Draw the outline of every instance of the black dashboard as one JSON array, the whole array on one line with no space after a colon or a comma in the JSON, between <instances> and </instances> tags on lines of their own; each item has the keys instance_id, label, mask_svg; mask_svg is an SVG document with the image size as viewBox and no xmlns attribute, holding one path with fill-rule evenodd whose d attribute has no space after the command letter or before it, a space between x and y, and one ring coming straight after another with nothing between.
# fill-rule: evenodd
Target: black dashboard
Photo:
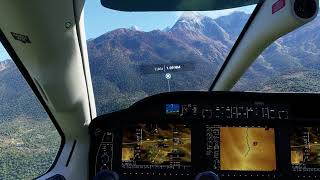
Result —
<instances>
[{"instance_id":1,"label":"black dashboard","mask_svg":"<svg viewBox=\"0 0 320 180\"><path fill-rule=\"evenodd\" d=\"M152 96L138 102L127 109L95 118L90 125L90 135L91 139L90 152L90 178L94 177L98 172L104 169L112 170L118 173L121 179L194 179L198 173L206 171L213 171L222 179L320 179L320 111L317 104L320 100L320 94L304 94L294 93L290 94L274 93L228 92L173 92Z\"/></svg>"}]
</instances>

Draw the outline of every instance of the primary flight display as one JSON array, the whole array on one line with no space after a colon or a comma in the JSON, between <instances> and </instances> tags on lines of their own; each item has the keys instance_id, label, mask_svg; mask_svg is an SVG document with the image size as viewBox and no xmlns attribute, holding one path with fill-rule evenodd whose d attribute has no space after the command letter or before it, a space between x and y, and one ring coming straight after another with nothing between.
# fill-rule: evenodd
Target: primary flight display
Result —
<instances>
[{"instance_id":1,"label":"primary flight display","mask_svg":"<svg viewBox=\"0 0 320 180\"><path fill-rule=\"evenodd\" d=\"M137 124L137 125L128 127L123 131L122 150L122 161L125 166L124 167L139 165L151 166L170 165L191 165L191 129L186 125L178 124Z\"/></svg>"}]
</instances>

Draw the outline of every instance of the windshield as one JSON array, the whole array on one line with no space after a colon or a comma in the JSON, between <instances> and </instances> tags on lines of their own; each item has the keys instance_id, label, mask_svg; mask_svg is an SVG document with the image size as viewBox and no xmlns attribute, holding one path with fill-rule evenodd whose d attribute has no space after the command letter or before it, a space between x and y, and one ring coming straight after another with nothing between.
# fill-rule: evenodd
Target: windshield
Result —
<instances>
[{"instance_id":1,"label":"windshield","mask_svg":"<svg viewBox=\"0 0 320 180\"><path fill-rule=\"evenodd\" d=\"M255 7L251 6L226 10L216 11L192 12L122 12L103 8L98 2L92 1L88 1L85 8L85 15L86 29L89 58L94 91L97 107L98 115L122 109L145 97L164 92L196 90L201 91L207 91L221 66ZM96 21L97 16L105 21Z\"/></svg>"},{"instance_id":2,"label":"windshield","mask_svg":"<svg viewBox=\"0 0 320 180\"><path fill-rule=\"evenodd\" d=\"M278 39L263 52L240 79L233 89L235 91L251 91L274 92L320 92L320 85L319 81L320 73L320 35L319 31L320 23L319 13L315 20L284 36Z\"/></svg>"}]
</instances>

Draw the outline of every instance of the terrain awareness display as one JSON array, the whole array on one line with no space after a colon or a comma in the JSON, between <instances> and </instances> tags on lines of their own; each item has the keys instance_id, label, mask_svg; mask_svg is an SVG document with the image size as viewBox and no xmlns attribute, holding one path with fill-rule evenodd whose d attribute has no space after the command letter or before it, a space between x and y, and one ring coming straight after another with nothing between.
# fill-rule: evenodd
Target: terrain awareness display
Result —
<instances>
[{"instance_id":1,"label":"terrain awareness display","mask_svg":"<svg viewBox=\"0 0 320 180\"><path fill-rule=\"evenodd\" d=\"M207 153L212 162L212 168L216 170L229 171L276 171L276 157L275 136L275 132L273 128L251 127L228 127L206 125L208 148Z\"/></svg>"},{"instance_id":2,"label":"terrain awareness display","mask_svg":"<svg viewBox=\"0 0 320 180\"><path fill-rule=\"evenodd\" d=\"M221 163L220 170L228 170L251 171L276 171L276 163L275 142L274 129L270 128L262 128L240 127L219 127L220 133L220 159Z\"/></svg>"}]
</instances>

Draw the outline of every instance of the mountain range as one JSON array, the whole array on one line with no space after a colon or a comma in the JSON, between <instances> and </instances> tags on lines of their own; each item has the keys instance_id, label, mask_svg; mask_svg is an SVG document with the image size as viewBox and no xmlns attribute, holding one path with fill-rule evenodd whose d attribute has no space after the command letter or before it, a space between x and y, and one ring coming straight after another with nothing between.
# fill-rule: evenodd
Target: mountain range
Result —
<instances>
[{"instance_id":1,"label":"mountain range","mask_svg":"<svg viewBox=\"0 0 320 180\"><path fill-rule=\"evenodd\" d=\"M155 30L148 32L141 31L137 28L124 28L113 30L93 39L87 40L91 72L98 114L114 111L126 107L144 97L154 94L168 91L168 82L163 74L144 74L141 70L141 66L149 65L193 62L195 70L191 72L179 72L173 73L170 82L170 91L187 90L207 90L249 17L249 15L242 12L235 13L215 19L195 13L184 13L173 26L164 30ZM314 21L295 31L279 39L264 51L236 85L233 90L242 91L319 91L318 80L320 73L320 34L318 30L320 26L320 19L318 16ZM16 104L36 101L23 79L18 73L17 69L10 60L0 62L0 103L6 105L0 107L0 112L5 112L9 118L13 116L12 111ZM41 116L32 114L32 109L19 109L15 111L41 118ZM25 93L13 91L13 89L18 89Z\"/></svg>"}]
</instances>

